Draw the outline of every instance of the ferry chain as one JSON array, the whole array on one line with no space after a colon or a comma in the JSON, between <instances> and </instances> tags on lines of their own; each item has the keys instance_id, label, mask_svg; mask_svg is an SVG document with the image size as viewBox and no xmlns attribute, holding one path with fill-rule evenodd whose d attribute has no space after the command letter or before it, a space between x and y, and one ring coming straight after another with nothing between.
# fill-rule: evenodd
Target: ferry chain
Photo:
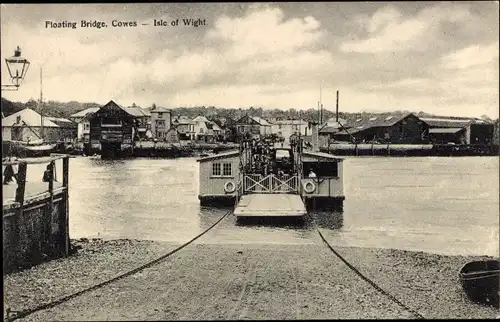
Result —
<instances>
[{"instance_id":1,"label":"ferry chain","mask_svg":"<svg viewBox=\"0 0 500 322\"><path fill-rule=\"evenodd\" d=\"M319 228L313 218L311 217L316 229L322 240L331 251L343 262L360 277L367 282L378 291L386 296L404 309L412 314L419 319L427 319L419 313L401 302L391 294L384 290L374 282L370 279L364 275L355 267L351 264L344 258L330 245L321 232Z\"/></svg>"},{"instance_id":2,"label":"ferry chain","mask_svg":"<svg viewBox=\"0 0 500 322\"><path fill-rule=\"evenodd\" d=\"M16 314L10 318L9 313L5 320L7 322L15 321L37 312L49 309L68 301L83 294L103 287L107 285L137 273L145 269L153 266L163 261L169 257L190 244L202 236L222 221L226 217L233 212L233 209L229 210L211 226L201 233L184 244L164 255L139 267L106 281L66 296L57 300L44 304L37 307L20 311L10 311Z\"/></svg>"}]
</instances>

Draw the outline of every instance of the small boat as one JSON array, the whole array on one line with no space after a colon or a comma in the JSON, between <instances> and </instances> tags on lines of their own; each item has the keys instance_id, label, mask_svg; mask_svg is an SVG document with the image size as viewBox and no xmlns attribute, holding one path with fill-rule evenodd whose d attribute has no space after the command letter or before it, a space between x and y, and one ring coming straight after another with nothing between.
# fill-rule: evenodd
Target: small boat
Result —
<instances>
[{"instance_id":1,"label":"small boat","mask_svg":"<svg viewBox=\"0 0 500 322\"><path fill-rule=\"evenodd\" d=\"M465 264L460 270L459 274L463 290L471 301L493 306L499 308L499 302L500 262L497 260L484 260L480 261L475 261Z\"/></svg>"},{"instance_id":2,"label":"small boat","mask_svg":"<svg viewBox=\"0 0 500 322\"><path fill-rule=\"evenodd\" d=\"M56 143L43 143L43 141L37 144L33 144L33 142L15 141L7 141L9 149L12 153L14 155L25 157L30 157L47 156L56 151L58 144Z\"/></svg>"}]
</instances>

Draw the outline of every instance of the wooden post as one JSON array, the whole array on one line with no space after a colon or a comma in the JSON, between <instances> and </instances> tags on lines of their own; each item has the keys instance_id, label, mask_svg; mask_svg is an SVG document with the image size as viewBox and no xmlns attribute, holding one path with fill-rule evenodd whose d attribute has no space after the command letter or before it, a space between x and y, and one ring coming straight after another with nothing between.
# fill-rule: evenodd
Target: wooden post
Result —
<instances>
[{"instance_id":1,"label":"wooden post","mask_svg":"<svg viewBox=\"0 0 500 322\"><path fill-rule=\"evenodd\" d=\"M16 177L17 185L15 201L19 203L21 211L22 211L24 203L25 191L26 181L27 167L27 163L23 162L19 164L18 168L18 172Z\"/></svg>"},{"instance_id":2,"label":"wooden post","mask_svg":"<svg viewBox=\"0 0 500 322\"><path fill-rule=\"evenodd\" d=\"M18 212L14 219L14 224L16 244L15 249L15 266L22 264L24 260L21 255L22 254L21 243L21 227L23 212L25 197L26 178L27 170L27 163L23 162L18 165L18 172L16 177L17 185L15 200L19 205Z\"/></svg>"},{"instance_id":3,"label":"wooden post","mask_svg":"<svg viewBox=\"0 0 500 322\"><path fill-rule=\"evenodd\" d=\"M51 161L49 164L49 171L50 173L48 186L49 190L50 198L48 208L48 217L46 221L48 227L47 232L48 232L47 239L47 252L53 253L51 251L54 247L53 243L52 228L53 219L54 201L54 175L55 161ZM53 255L51 254L46 254L49 255Z\"/></svg>"},{"instance_id":4,"label":"wooden post","mask_svg":"<svg viewBox=\"0 0 500 322\"><path fill-rule=\"evenodd\" d=\"M64 225L64 232L63 237L64 235L65 252L65 256L69 256L69 248L70 244L69 231L69 157L63 157L63 186L65 190L64 195L65 202L64 203L64 214L65 218Z\"/></svg>"}]
</instances>

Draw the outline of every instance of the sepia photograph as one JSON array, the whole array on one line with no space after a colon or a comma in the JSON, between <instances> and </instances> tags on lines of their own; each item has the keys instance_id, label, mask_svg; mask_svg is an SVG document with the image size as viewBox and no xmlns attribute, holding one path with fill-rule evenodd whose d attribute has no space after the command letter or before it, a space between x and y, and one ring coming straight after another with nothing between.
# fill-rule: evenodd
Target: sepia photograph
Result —
<instances>
[{"instance_id":1,"label":"sepia photograph","mask_svg":"<svg viewBox=\"0 0 500 322\"><path fill-rule=\"evenodd\" d=\"M7 321L109 321L391 319L500 319L500 296L499 1L378 1L374 2L263 2L0 4L3 249L3 319Z\"/></svg>"}]
</instances>

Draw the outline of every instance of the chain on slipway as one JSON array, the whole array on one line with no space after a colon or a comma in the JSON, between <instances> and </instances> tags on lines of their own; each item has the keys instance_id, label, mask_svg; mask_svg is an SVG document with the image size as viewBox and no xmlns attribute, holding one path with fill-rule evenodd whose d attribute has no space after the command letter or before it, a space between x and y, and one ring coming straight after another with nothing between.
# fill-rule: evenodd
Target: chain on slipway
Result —
<instances>
[{"instance_id":1,"label":"chain on slipway","mask_svg":"<svg viewBox=\"0 0 500 322\"><path fill-rule=\"evenodd\" d=\"M226 217L234 211L230 209L212 225L201 233L184 244L164 255L139 267L108 280L87 288L66 296L54 301L33 308L20 311L16 311L10 316L6 317L5 321L10 322L23 318L34 313L52 308L66 302L83 294L103 287L117 281L135 274L143 270L153 266L161 262L198 239L217 225Z\"/></svg>"},{"instance_id":2,"label":"chain on slipway","mask_svg":"<svg viewBox=\"0 0 500 322\"><path fill-rule=\"evenodd\" d=\"M419 313L401 302L395 297L386 291L384 290L373 281L360 272L358 269L351 264L334 249L328 242L322 233L314 220L313 216L308 215L313 223L315 228L323 242L333 253L355 273L378 291L389 298L392 301L397 304L405 310L409 312L414 315L418 319L424 319L426 318Z\"/></svg>"}]
</instances>

